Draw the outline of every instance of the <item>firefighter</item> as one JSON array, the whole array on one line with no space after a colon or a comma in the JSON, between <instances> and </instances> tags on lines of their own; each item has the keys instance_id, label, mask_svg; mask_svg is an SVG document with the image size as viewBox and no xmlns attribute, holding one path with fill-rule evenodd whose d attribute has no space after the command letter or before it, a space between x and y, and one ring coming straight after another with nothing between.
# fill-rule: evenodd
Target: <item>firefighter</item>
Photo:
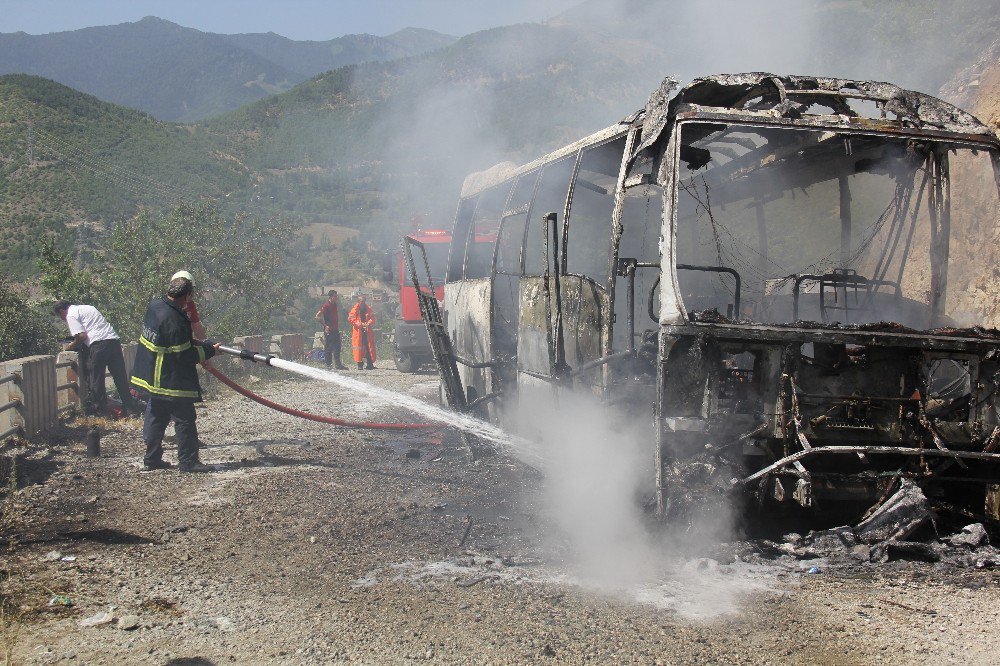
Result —
<instances>
[{"instance_id":1,"label":"firefighter","mask_svg":"<svg viewBox=\"0 0 1000 666\"><path fill-rule=\"evenodd\" d=\"M202 398L197 371L197 364L215 355L219 344L193 341L191 323L184 311L193 291L192 281L182 276L171 280L166 294L152 300L147 309L137 350L131 382L138 390L149 395L143 428L143 438L146 446L144 469L149 470L169 468L170 464L162 459L163 452L162 441L167 424L173 418L177 437L178 465L182 472L203 472L211 469L199 461L195 406Z\"/></svg>"},{"instance_id":2,"label":"firefighter","mask_svg":"<svg viewBox=\"0 0 1000 666\"><path fill-rule=\"evenodd\" d=\"M193 338L196 341L204 341L208 339L207 332L204 325L200 320L200 316L195 299L193 275L189 271L183 270L179 270L172 275L170 279L171 281L178 278L184 278L192 283L192 291L183 310L191 323ZM198 438L198 448L207 448L207 444Z\"/></svg>"},{"instance_id":3,"label":"firefighter","mask_svg":"<svg viewBox=\"0 0 1000 666\"><path fill-rule=\"evenodd\" d=\"M372 329L375 323L374 313L371 307L366 304L364 294L355 291L354 297L357 302L349 312L348 320L352 327L352 337L353 357L359 369L374 369L375 351L375 343Z\"/></svg>"}]
</instances>

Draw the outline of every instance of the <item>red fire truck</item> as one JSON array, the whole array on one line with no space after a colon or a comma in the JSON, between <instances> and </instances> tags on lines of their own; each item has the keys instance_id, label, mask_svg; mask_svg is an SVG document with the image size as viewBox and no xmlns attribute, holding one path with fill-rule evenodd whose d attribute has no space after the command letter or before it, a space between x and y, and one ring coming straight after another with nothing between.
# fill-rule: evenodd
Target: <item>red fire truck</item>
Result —
<instances>
[{"instance_id":1,"label":"red fire truck","mask_svg":"<svg viewBox=\"0 0 1000 666\"><path fill-rule=\"evenodd\" d=\"M399 291L399 310L395 321L393 346L396 368L402 372L415 372L422 364L434 362L426 329L421 317L414 287L404 263L402 252L398 251L393 255L393 274L398 277ZM445 273L451 241L450 231L435 229L423 229L419 222L415 221L416 230L409 236L424 244L431 276L434 280L435 288L435 297L439 302L443 302L444 294L443 288Z\"/></svg>"}]
</instances>

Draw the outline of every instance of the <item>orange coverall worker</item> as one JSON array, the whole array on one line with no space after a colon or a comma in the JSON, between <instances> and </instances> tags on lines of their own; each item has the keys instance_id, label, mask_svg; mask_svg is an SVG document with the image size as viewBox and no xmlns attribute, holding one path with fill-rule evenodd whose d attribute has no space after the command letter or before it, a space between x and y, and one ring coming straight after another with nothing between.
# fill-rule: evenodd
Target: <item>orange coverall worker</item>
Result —
<instances>
[{"instance_id":1,"label":"orange coverall worker","mask_svg":"<svg viewBox=\"0 0 1000 666\"><path fill-rule=\"evenodd\" d=\"M352 327L352 339L353 357L359 368L366 367L372 370L375 357L375 342L372 332L375 322L374 312L371 307L366 304L363 296L359 296L358 301L349 312L348 320Z\"/></svg>"}]
</instances>

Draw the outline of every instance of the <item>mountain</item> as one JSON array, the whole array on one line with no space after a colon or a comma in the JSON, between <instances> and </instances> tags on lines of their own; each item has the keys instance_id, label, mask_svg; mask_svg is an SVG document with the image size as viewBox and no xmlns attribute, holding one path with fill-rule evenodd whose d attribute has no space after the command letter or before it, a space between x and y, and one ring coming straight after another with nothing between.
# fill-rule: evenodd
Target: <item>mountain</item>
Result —
<instances>
[{"instance_id":1,"label":"mountain","mask_svg":"<svg viewBox=\"0 0 1000 666\"><path fill-rule=\"evenodd\" d=\"M192 121L221 113L285 90L320 72L354 63L416 55L452 42L453 38L430 31L408 30L386 37L351 35L323 42L297 42L274 34L220 35L187 28L151 16L137 22L40 35L29 35L23 32L0 34L0 73L27 73L49 78L107 101L139 109L163 120Z\"/></svg>"},{"instance_id":2,"label":"mountain","mask_svg":"<svg viewBox=\"0 0 1000 666\"><path fill-rule=\"evenodd\" d=\"M289 89L196 124L176 126L136 113L134 125L118 119L134 113L82 96L63 110L47 132L65 141L86 143L89 155L112 155L130 170L180 188L186 196L213 196L225 204L302 221L313 229L333 228L373 251L397 246L400 232L416 212L443 226L450 224L463 176L505 160L524 162L637 111L666 74L689 77L715 72L758 70L892 80L933 94L945 79L977 58L1000 27L1000 0L968 0L947 14L930 0L773 0L758 3L615 0L591 0L545 24L520 24L474 33L432 52L394 60L355 64L323 72ZM89 177L83 164L55 161L52 172L26 166L27 126L24 117L10 123L0 116L0 178L0 212L16 210L19 225L57 230L83 217L106 223L138 205L128 187ZM285 70L291 41L268 33L234 44L242 36L217 37L228 46ZM131 133L154 136L142 161L120 149L132 143ZM190 179L188 163L197 158L203 177ZM46 101L38 104L38 114L54 113ZM362 273L368 268L359 260L350 269ZM20 201L20 191L37 193ZM364 41L349 42L361 50Z\"/></svg>"},{"instance_id":3,"label":"mountain","mask_svg":"<svg viewBox=\"0 0 1000 666\"><path fill-rule=\"evenodd\" d=\"M325 41L295 41L273 33L256 33L223 35L230 43L297 74L297 83L321 72L359 63L403 58L442 48L454 42L456 38L429 30L408 28L383 38L367 34L348 35Z\"/></svg>"},{"instance_id":4,"label":"mountain","mask_svg":"<svg viewBox=\"0 0 1000 666\"><path fill-rule=\"evenodd\" d=\"M170 207L185 203L194 204L204 198L225 201L228 195L250 184L252 172L222 152L201 129L160 122L147 114L102 101L52 81L29 75L0 75L0 266L13 275L32 274L40 235L50 233L70 244L101 236L115 221L135 214L139 207Z\"/></svg>"}]
</instances>

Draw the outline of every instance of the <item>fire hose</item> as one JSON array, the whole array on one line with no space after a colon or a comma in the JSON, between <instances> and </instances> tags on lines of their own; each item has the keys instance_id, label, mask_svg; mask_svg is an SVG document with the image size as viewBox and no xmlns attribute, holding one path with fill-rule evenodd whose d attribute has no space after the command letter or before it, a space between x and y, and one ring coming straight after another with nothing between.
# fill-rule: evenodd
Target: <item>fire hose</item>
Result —
<instances>
[{"instance_id":1,"label":"fire hose","mask_svg":"<svg viewBox=\"0 0 1000 666\"><path fill-rule=\"evenodd\" d=\"M411 430L437 428L443 427L432 423L402 424L396 423L358 422L313 414L279 404L265 398L241 386L206 361L203 366L206 370L230 388L253 401L280 412L313 421L350 428L363 429L394 430ZM271 365L272 355L258 354L250 351L220 345L218 351L257 363Z\"/></svg>"}]
</instances>

